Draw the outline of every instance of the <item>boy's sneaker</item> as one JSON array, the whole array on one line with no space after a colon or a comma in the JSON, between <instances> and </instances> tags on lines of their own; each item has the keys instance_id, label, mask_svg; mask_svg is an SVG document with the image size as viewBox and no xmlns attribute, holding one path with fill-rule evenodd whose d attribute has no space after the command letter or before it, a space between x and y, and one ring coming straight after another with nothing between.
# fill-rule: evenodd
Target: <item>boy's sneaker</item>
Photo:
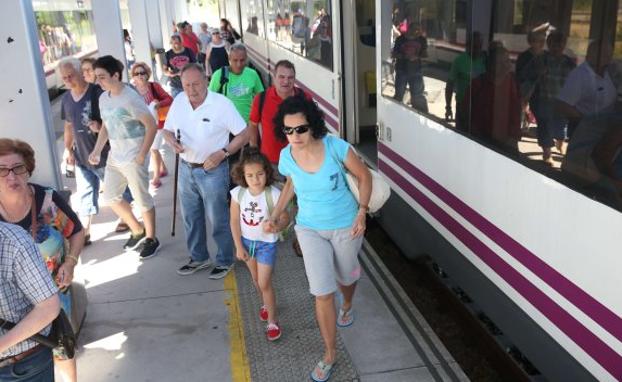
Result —
<instances>
[{"instance_id":1,"label":"boy's sneaker","mask_svg":"<svg viewBox=\"0 0 622 382\"><path fill-rule=\"evenodd\" d=\"M126 242L123 247L126 250L134 250L139 247L140 244L145 240L146 236L146 232L144 229L141 233L137 235L131 234L129 239Z\"/></svg>"},{"instance_id":2,"label":"boy's sneaker","mask_svg":"<svg viewBox=\"0 0 622 382\"><path fill-rule=\"evenodd\" d=\"M160 247L160 244L157 238L152 239L150 238L146 238L143 243L140 250L139 256L141 260L150 258L156 255Z\"/></svg>"},{"instance_id":3,"label":"boy's sneaker","mask_svg":"<svg viewBox=\"0 0 622 382\"><path fill-rule=\"evenodd\" d=\"M213 264L210 258L204 261L195 261L191 259L186 265L184 265L177 270L178 275L190 275L200 270L210 268Z\"/></svg>"},{"instance_id":4,"label":"boy's sneaker","mask_svg":"<svg viewBox=\"0 0 622 382\"><path fill-rule=\"evenodd\" d=\"M266 322L268 319L268 311L265 305L261 307L259 311L259 316L261 321Z\"/></svg>"},{"instance_id":5,"label":"boy's sneaker","mask_svg":"<svg viewBox=\"0 0 622 382\"><path fill-rule=\"evenodd\" d=\"M233 265L228 265L230 266L216 266L212 271L209 277L211 279L215 280L224 278L229 272L232 269Z\"/></svg>"},{"instance_id":6,"label":"boy's sneaker","mask_svg":"<svg viewBox=\"0 0 622 382\"><path fill-rule=\"evenodd\" d=\"M266 329L266 332L267 340L271 341L275 341L281 337L281 330L277 323L269 323Z\"/></svg>"}]
</instances>

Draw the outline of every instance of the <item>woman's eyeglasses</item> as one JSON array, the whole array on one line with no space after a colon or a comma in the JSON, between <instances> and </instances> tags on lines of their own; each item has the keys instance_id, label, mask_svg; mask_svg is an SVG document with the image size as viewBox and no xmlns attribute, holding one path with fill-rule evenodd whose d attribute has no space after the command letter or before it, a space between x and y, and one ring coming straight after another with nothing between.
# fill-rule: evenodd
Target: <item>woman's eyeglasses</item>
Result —
<instances>
[{"instance_id":1,"label":"woman's eyeglasses","mask_svg":"<svg viewBox=\"0 0 622 382\"><path fill-rule=\"evenodd\" d=\"M28 170L25 164L21 164L14 167L10 168L8 168L4 167L0 168L0 177L7 177L11 171L12 173L13 171L14 175L21 175L27 172Z\"/></svg>"},{"instance_id":2,"label":"woman's eyeglasses","mask_svg":"<svg viewBox=\"0 0 622 382\"><path fill-rule=\"evenodd\" d=\"M134 77L147 75L147 73L145 72L134 72L133 75Z\"/></svg>"},{"instance_id":3,"label":"woman's eyeglasses","mask_svg":"<svg viewBox=\"0 0 622 382\"><path fill-rule=\"evenodd\" d=\"M284 134L289 135L293 134L294 132L297 134L303 134L309 131L310 125L306 124L308 125L302 125L294 127L292 127L284 126L282 130Z\"/></svg>"}]
</instances>

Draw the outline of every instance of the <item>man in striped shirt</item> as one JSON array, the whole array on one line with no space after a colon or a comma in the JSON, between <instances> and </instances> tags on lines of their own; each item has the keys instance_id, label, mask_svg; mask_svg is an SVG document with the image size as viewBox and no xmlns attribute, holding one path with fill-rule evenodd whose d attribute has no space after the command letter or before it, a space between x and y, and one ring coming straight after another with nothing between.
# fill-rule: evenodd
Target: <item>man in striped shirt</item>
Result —
<instances>
[{"instance_id":1,"label":"man in striped shirt","mask_svg":"<svg viewBox=\"0 0 622 382\"><path fill-rule=\"evenodd\" d=\"M54 373L51 350L29 339L33 334L40 333L48 336L50 329L50 324L59 313L60 305L56 287L45 265L38 249L27 233L18 226L0 222L0 319L18 324L11 330L0 329L0 381L54 381Z\"/></svg>"}]
</instances>

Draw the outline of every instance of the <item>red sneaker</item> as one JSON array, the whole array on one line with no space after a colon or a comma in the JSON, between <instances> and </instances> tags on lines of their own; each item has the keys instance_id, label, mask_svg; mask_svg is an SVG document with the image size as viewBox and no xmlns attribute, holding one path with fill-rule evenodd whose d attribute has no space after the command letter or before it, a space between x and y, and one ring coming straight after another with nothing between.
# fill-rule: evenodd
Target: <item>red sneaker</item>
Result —
<instances>
[{"instance_id":1,"label":"red sneaker","mask_svg":"<svg viewBox=\"0 0 622 382\"><path fill-rule=\"evenodd\" d=\"M281 330L277 323L269 323L266 330L267 339L270 341L274 341L280 338L281 336Z\"/></svg>"},{"instance_id":2,"label":"red sneaker","mask_svg":"<svg viewBox=\"0 0 622 382\"><path fill-rule=\"evenodd\" d=\"M259 313L259 317L261 321L266 322L268 319L268 311L265 305L261 307Z\"/></svg>"}]
</instances>

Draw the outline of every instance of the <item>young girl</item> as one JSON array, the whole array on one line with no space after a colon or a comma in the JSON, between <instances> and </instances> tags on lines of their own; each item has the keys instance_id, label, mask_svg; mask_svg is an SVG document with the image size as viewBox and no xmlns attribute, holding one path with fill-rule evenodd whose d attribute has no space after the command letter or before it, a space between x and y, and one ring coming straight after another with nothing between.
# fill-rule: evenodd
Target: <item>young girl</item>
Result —
<instances>
[{"instance_id":1,"label":"young girl","mask_svg":"<svg viewBox=\"0 0 622 382\"><path fill-rule=\"evenodd\" d=\"M263 303L259 313L260 319L268 322L266 333L268 341L277 340L282 334L277 320L275 294L272 285L272 271L275 263L278 237L273 233L265 233L262 226L270 220L270 213L278 201L280 191L272 185L273 181L273 169L268 159L255 148L246 148L239 161L232 169L232 177L235 183L240 185L231 191L230 224L236 250L236 257L247 264L256 288L260 295ZM277 221L281 222L277 228L277 232L281 230L288 224L289 218L287 212L283 212Z\"/></svg>"}]
</instances>

